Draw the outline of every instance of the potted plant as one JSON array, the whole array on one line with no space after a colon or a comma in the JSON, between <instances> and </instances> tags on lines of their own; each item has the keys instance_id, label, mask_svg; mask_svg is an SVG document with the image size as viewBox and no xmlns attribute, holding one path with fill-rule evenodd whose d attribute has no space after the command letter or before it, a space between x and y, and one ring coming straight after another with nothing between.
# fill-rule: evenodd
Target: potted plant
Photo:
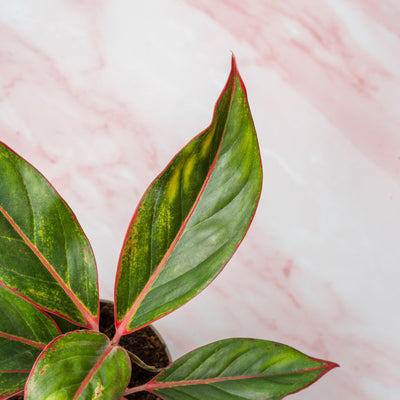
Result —
<instances>
[{"instance_id":1,"label":"potted plant","mask_svg":"<svg viewBox=\"0 0 400 400\"><path fill-rule=\"evenodd\" d=\"M262 172L258 143L247 100L245 87L232 56L232 68L227 82L216 104L211 125L187 144L151 184L140 201L129 227L123 244L116 275L114 304L115 310L115 334L111 340L99 331L99 300L96 265L90 245L72 211L44 177L33 167L4 144L0 146L0 400L23 392L26 400L113 399L120 400L140 391L146 391L166 400L195 399L280 399L311 384L337 365L331 362L313 358L285 345L261 339L235 338L218 341L192 351L169 365L148 382L138 387L129 387L132 361L141 363L120 345L121 338L146 326L181 306L205 288L224 267L242 240L254 215L261 189Z\"/></svg>"}]
</instances>

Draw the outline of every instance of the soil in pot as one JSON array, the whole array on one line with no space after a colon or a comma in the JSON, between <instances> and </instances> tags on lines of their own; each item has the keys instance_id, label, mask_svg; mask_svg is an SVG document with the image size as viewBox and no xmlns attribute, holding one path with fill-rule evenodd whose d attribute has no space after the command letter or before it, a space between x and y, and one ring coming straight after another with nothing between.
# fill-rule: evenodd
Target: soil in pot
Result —
<instances>
[{"instance_id":1,"label":"soil in pot","mask_svg":"<svg viewBox=\"0 0 400 400\"><path fill-rule=\"evenodd\" d=\"M170 362L170 358L164 343L161 341L156 332L150 325L138 331L122 337L119 344L126 349L137 356L148 365L158 368L166 367ZM114 320L114 308L112 303L106 302L101 302L100 307L100 331L104 333L111 339L115 335ZM150 380L157 374L144 370L132 362L132 373L129 387L133 387L141 385ZM139 392L125 397L130 400L159 400L158 396L145 392ZM19 395L10 398L9 400L23 400L23 396Z\"/></svg>"}]
</instances>

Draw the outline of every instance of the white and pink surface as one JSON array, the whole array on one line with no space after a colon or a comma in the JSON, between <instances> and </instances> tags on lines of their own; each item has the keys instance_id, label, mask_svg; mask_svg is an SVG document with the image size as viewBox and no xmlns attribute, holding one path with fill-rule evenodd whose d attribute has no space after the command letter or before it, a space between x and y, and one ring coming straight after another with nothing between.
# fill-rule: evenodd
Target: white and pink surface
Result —
<instances>
[{"instance_id":1,"label":"white and pink surface","mask_svg":"<svg viewBox=\"0 0 400 400\"><path fill-rule=\"evenodd\" d=\"M101 296L111 299L118 256L128 223L144 190L177 151L210 123L214 104L228 77L232 50L247 89L260 144L264 169L263 194L250 231L228 266L207 290L177 311L155 324L166 340L174 358L211 341L231 336L260 337L286 343L316 357L329 359L342 365L310 388L291 397L300 400L396 400L400 398L400 288L400 2L396 0L280 0L106 1L0 0L0 139L36 166L50 180L74 210L94 248L100 273Z\"/></svg>"}]
</instances>

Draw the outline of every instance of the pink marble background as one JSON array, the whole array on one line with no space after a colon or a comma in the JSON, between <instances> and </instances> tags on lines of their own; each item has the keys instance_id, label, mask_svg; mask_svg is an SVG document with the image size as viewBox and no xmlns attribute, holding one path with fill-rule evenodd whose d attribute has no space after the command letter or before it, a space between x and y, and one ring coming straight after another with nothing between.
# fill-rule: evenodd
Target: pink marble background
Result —
<instances>
[{"instance_id":1,"label":"pink marble background","mask_svg":"<svg viewBox=\"0 0 400 400\"><path fill-rule=\"evenodd\" d=\"M0 0L0 139L38 167L51 181L74 210L94 248L99 268L102 297L112 298L116 264L126 228L139 199L152 179L184 144L209 124L214 104L229 74L231 50L235 54L245 82L259 138L265 172L262 198L251 230L229 265L206 291L177 311L156 323L175 358L196 347L224 337L243 336L266 338L286 343L316 357L329 359L342 365L307 390L289 397L299 400L400 399L399 289L400 235L400 3L395 0L288 0L106 1Z\"/></svg>"}]
</instances>

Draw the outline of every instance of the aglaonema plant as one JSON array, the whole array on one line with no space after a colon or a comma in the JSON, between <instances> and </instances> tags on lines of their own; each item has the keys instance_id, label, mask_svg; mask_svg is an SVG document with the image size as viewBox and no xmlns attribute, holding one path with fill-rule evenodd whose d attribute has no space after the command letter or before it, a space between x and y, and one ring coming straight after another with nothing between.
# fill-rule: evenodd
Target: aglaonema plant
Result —
<instances>
[{"instance_id":1,"label":"aglaonema plant","mask_svg":"<svg viewBox=\"0 0 400 400\"><path fill-rule=\"evenodd\" d=\"M45 178L32 166L4 144L0 146L0 400L23 392L25 400L46 400L123 399L130 394L145 390L167 400L219 399L278 400L309 385L337 365L331 362L310 357L288 346L261 339L236 338L221 340L192 351L168 366L148 382L138 387L128 387L131 371L131 357L119 344L121 337L137 330L168 314L188 301L208 285L224 267L242 240L254 215L261 189L262 171L258 144L243 82L232 57L232 68L227 82L216 104L211 125L187 144L151 184L140 201L126 234L117 269L114 300L116 333L112 341L99 331L99 299L96 264L91 247L74 214Z\"/></svg>"}]
</instances>

